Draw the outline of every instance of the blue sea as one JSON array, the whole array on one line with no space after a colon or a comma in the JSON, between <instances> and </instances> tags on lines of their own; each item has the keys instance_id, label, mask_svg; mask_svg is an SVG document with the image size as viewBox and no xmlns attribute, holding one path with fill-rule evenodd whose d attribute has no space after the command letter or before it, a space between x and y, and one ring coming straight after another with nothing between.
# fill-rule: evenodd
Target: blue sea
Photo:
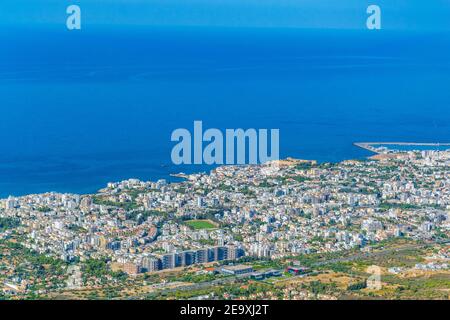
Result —
<instances>
[{"instance_id":1,"label":"blue sea","mask_svg":"<svg viewBox=\"0 0 450 320\"><path fill-rule=\"evenodd\" d=\"M177 128L192 129L194 120L202 120L204 128L280 128L280 156L333 162L349 159L367 157L370 153L351 144L360 141L450 142L450 35L445 33L419 33L386 31L348 30L176 28L86 28L79 31L66 31L62 26L34 29L0 30L0 197L50 191L85 193L94 192L110 181L132 178L151 180L170 177L170 173L205 171L212 169L205 166L176 166L171 163L171 132Z\"/></svg>"}]
</instances>

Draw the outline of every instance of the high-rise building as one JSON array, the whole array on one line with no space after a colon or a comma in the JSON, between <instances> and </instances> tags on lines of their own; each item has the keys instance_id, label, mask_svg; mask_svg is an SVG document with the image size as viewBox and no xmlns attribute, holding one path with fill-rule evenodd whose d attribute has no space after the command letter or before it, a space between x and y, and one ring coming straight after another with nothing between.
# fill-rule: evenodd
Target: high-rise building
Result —
<instances>
[{"instance_id":1,"label":"high-rise building","mask_svg":"<svg viewBox=\"0 0 450 320\"><path fill-rule=\"evenodd\" d=\"M227 260L235 260L240 258L240 257L244 256L244 251L242 248L235 246L227 246Z\"/></svg>"},{"instance_id":2,"label":"high-rise building","mask_svg":"<svg viewBox=\"0 0 450 320\"><path fill-rule=\"evenodd\" d=\"M146 272L151 272L160 270L161 264L160 260L158 258L154 257L144 257L142 260L142 268L145 269Z\"/></svg>"},{"instance_id":3,"label":"high-rise building","mask_svg":"<svg viewBox=\"0 0 450 320\"><path fill-rule=\"evenodd\" d=\"M184 266L188 266L196 263L197 261L196 257L197 255L195 251L192 251L188 250L190 251L183 251L181 254L181 265Z\"/></svg>"},{"instance_id":4,"label":"high-rise building","mask_svg":"<svg viewBox=\"0 0 450 320\"><path fill-rule=\"evenodd\" d=\"M228 255L228 251L227 247L220 246L216 246L215 248L214 246L214 261L217 261L226 260Z\"/></svg>"},{"instance_id":5,"label":"high-rise building","mask_svg":"<svg viewBox=\"0 0 450 320\"><path fill-rule=\"evenodd\" d=\"M5 202L5 209L9 210L10 209L14 209L17 205L17 200L14 198L10 196Z\"/></svg>"},{"instance_id":6,"label":"high-rise building","mask_svg":"<svg viewBox=\"0 0 450 320\"><path fill-rule=\"evenodd\" d=\"M209 250L205 248L206 249L200 249L196 251L196 259L197 263L206 263L210 261L209 258Z\"/></svg>"},{"instance_id":7,"label":"high-rise building","mask_svg":"<svg viewBox=\"0 0 450 320\"><path fill-rule=\"evenodd\" d=\"M162 269L171 269L176 267L177 254L173 253L170 253L163 255L161 258Z\"/></svg>"},{"instance_id":8,"label":"high-rise building","mask_svg":"<svg viewBox=\"0 0 450 320\"><path fill-rule=\"evenodd\" d=\"M197 206L199 207L203 207L204 205L204 199L201 197L197 197Z\"/></svg>"}]
</instances>

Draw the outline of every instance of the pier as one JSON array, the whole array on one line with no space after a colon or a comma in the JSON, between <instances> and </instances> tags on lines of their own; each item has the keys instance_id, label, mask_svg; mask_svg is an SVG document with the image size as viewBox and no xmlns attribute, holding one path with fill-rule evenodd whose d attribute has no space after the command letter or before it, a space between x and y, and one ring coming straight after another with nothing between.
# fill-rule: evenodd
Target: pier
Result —
<instances>
[{"instance_id":1,"label":"pier","mask_svg":"<svg viewBox=\"0 0 450 320\"><path fill-rule=\"evenodd\" d=\"M392 145L401 146L427 146L434 147L449 146L450 149L450 143L427 143L405 142L356 142L358 143L354 143L354 145L363 149L379 154L385 154L393 152L393 151L385 147L386 146ZM374 145L379 145L382 147L374 147Z\"/></svg>"}]
</instances>

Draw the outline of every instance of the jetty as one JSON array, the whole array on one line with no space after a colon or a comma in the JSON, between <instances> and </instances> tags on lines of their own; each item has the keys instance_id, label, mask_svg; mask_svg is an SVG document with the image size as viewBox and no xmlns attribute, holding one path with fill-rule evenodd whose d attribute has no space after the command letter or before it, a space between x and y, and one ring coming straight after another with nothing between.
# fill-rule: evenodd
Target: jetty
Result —
<instances>
[{"instance_id":1,"label":"jetty","mask_svg":"<svg viewBox=\"0 0 450 320\"><path fill-rule=\"evenodd\" d=\"M357 142L352 144L363 149L365 149L378 154L383 154L392 153L393 151L384 146L396 145L394 146L425 146L434 147L449 146L450 149L450 143L430 143L410 142ZM375 146L379 146L380 147L375 147Z\"/></svg>"}]
</instances>

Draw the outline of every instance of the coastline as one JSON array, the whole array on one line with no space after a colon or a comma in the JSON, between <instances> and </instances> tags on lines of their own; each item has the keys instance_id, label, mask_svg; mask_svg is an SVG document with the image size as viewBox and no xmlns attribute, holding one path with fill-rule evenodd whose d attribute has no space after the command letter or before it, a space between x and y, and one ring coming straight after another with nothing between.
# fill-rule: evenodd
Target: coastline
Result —
<instances>
[{"instance_id":1,"label":"coastline","mask_svg":"<svg viewBox=\"0 0 450 320\"><path fill-rule=\"evenodd\" d=\"M176 183L189 178L191 174L208 173L223 165L211 165L192 168L179 168L184 171L172 172L158 172L154 174L149 178L138 175L132 175L118 179L109 179L108 181L98 182L89 186L82 186L85 191L67 190L72 188L65 187L45 190L41 192L22 192L18 193L0 192L0 200L5 200L10 196L15 197L19 197L53 193L62 194L92 195L105 188L108 182L113 182L131 179L137 179L143 181L155 181L163 179L171 183ZM450 143L422 143L400 142L354 142L352 145L372 153L356 158L348 158L337 161L321 161L313 159L300 159L293 157L286 157L285 160L306 161L313 161L319 163L339 163L345 161L368 159L373 160L381 160L393 158L398 154L408 151L422 151L412 149L393 152L391 150L379 149L372 147L379 145L420 146L441 146L450 147ZM160 165L160 167L170 170L170 165ZM282 158L278 161L284 161Z\"/></svg>"},{"instance_id":2,"label":"coastline","mask_svg":"<svg viewBox=\"0 0 450 320\"><path fill-rule=\"evenodd\" d=\"M442 147L442 151L450 150L450 143L441 143L437 142L433 143L421 142L354 142L353 145L377 154L383 154L404 151L423 151L429 149L406 148L409 147L437 147L436 151L437 150ZM402 147L399 149L395 149L391 146L397 146ZM391 149L388 148L391 147Z\"/></svg>"}]
</instances>

